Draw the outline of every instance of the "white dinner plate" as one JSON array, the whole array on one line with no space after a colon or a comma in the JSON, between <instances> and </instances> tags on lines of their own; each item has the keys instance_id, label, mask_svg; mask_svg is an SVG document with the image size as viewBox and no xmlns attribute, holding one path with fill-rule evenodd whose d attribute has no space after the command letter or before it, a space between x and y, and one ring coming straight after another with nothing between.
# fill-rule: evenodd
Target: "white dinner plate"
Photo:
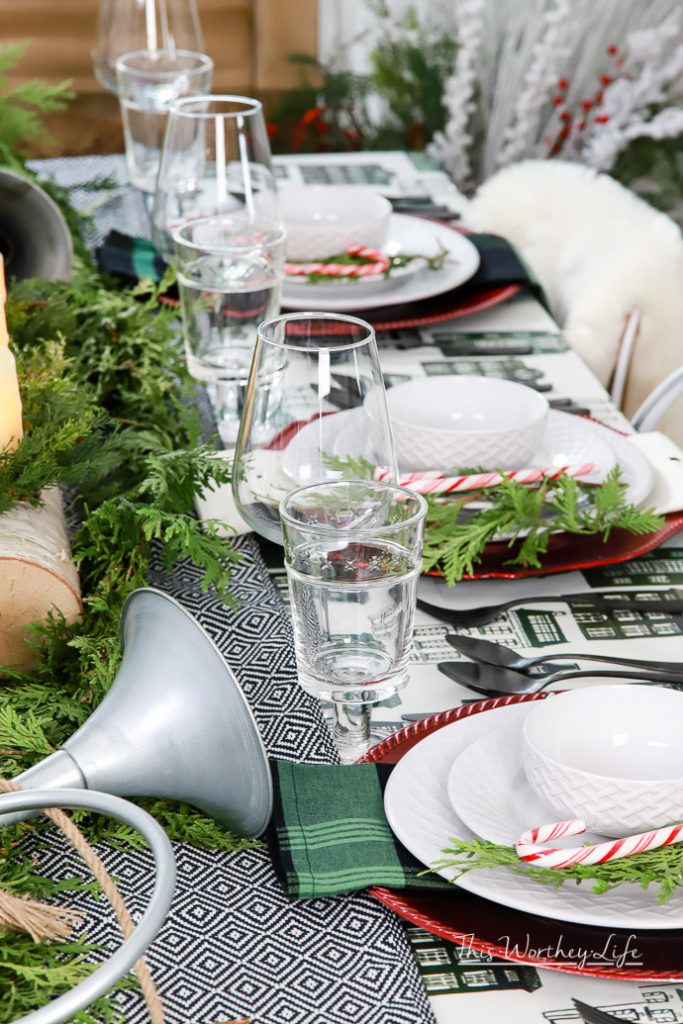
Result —
<instances>
[{"instance_id":1,"label":"white dinner plate","mask_svg":"<svg viewBox=\"0 0 683 1024\"><path fill-rule=\"evenodd\" d=\"M449 774L447 787L449 799L456 814L474 834L497 844L513 845L520 835L529 829L562 819L563 815L537 795L529 783L524 768L522 752L522 722L516 718L506 726L492 730L468 746L455 761ZM577 837L557 841L554 845L573 846L602 841L607 838L590 832Z\"/></svg>"},{"instance_id":2,"label":"white dinner plate","mask_svg":"<svg viewBox=\"0 0 683 1024\"><path fill-rule=\"evenodd\" d=\"M350 280L345 287L323 285L291 286L290 280L284 280L282 302L284 307L295 310L321 310L332 312L357 311L380 306L409 303L436 296L462 285L474 275L480 264L479 251L465 235L446 226L417 217L394 214L390 218L388 238L382 249L391 254L407 253L429 257L445 249L447 253L444 265L438 270L423 269L400 277L387 291L380 282L375 282L375 288L365 286L362 291L352 291L356 283ZM326 291L317 291L322 286Z\"/></svg>"},{"instance_id":3,"label":"white dinner plate","mask_svg":"<svg viewBox=\"0 0 683 1024\"><path fill-rule=\"evenodd\" d=\"M430 734L404 755L391 773L385 793L384 807L390 827L401 843L428 868L442 859L451 839L471 840L474 834L454 811L448 796L448 778L454 762L468 746L492 730L522 722L534 705L523 703L500 708L459 720ZM460 888L502 905L544 917L602 927L625 929L671 929L683 927L683 893L679 892L665 905L657 905L657 888L645 890L630 884L601 895L593 893L590 883L569 883L556 890L531 880L523 873L504 868L470 870L455 881ZM454 881L453 869L438 872L443 877Z\"/></svg>"},{"instance_id":4,"label":"white dinner plate","mask_svg":"<svg viewBox=\"0 0 683 1024\"><path fill-rule=\"evenodd\" d=\"M598 466L597 472L581 479L599 484L618 462L621 470L621 478L626 487L626 501L638 506L646 500L653 487L654 475L652 467L645 455L624 436L597 422L550 409L543 439L530 462L531 467L548 468L592 462ZM361 408L325 416L302 427L282 454L282 470L296 483L302 485L310 481L310 473L301 467L317 465L321 448L330 454L363 457L372 462L372 449L365 414ZM401 464L401 472L409 473L412 467ZM438 452L434 459L438 464ZM436 464L433 469L443 468Z\"/></svg>"}]
</instances>

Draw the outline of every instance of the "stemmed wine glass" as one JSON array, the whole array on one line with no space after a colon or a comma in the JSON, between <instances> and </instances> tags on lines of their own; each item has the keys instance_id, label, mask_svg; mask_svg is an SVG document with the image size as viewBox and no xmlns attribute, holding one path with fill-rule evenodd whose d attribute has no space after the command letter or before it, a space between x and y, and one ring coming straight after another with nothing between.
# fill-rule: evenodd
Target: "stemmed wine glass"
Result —
<instances>
[{"instance_id":1,"label":"stemmed wine glass","mask_svg":"<svg viewBox=\"0 0 683 1024\"><path fill-rule=\"evenodd\" d=\"M243 517L258 534L282 544L279 504L295 488L314 483L378 475L390 482L397 479L395 455L374 331L368 323L350 316L324 313L299 313L285 315L266 321L259 326L242 412L233 465L233 495Z\"/></svg>"},{"instance_id":2,"label":"stemmed wine glass","mask_svg":"<svg viewBox=\"0 0 683 1024\"><path fill-rule=\"evenodd\" d=\"M162 50L172 54L180 50L203 52L204 42L195 0L101 0L98 18L96 46L93 55L95 75L104 87L112 93L117 93L115 66L117 58L123 54L141 50L152 51Z\"/></svg>"},{"instance_id":3,"label":"stemmed wine glass","mask_svg":"<svg viewBox=\"0 0 683 1024\"><path fill-rule=\"evenodd\" d=\"M238 212L252 222L280 224L275 178L261 103L251 98L231 95L185 97L174 103L170 110L161 158L152 215L153 235L156 246L168 259L173 253L172 233L181 225L199 218L231 216Z\"/></svg>"}]
</instances>

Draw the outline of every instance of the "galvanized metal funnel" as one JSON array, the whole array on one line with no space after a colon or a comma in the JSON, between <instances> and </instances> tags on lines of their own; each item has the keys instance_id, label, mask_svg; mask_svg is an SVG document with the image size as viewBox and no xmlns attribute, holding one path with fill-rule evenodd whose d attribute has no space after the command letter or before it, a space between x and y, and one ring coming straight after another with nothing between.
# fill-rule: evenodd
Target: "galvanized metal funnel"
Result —
<instances>
[{"instance_id":1,"label":"galvanized metal funnel","mask_svg":"<svg viewBox=\"0 0 683 1024\"><path fill-rule=\"evenodd\" d=\"M232 673L213 641L180 604L163 592L149 588L135 591L125 603L121 623L123 662L111 690L84 725L55 753L13 780L26 789L65 787L93 789L122 796L152 796L181 800L195 806L240 835L255 837L264 830L272 810L272 783L266 755L254 718ZM0 823L9 823L9 816L1 816Z\"/></svg>"},{"instance_id":2,"label":"galvanized metal funnel","mask_svg":"<svg viewBox=\"0 0 683 1024\"><path fill-rule=\"evenodd\" d=\"M36 277L51 280L70 280L72 271L73 246L71 233L62 212L49 195L35 183L23 175L0 167L0 251L3 255L8 281Z\"/></svg>"}]
</instances>

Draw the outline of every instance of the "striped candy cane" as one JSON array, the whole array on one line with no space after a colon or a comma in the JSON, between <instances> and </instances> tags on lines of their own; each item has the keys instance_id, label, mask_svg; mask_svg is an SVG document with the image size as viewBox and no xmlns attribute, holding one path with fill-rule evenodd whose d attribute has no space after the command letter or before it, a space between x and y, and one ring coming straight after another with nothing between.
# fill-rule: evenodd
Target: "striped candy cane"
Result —
<instances>
[{"instance_id":1,"label":"striped candy cane","mask_svg":"<svg viewBox=\"0 0 683 1024\"><path fill-rule=\"evenodd\" d=\"M537 867L559 869L579 864L588 865L603 863L683 841L683 823L593 845L563 849L542 845L562 837L582 834L589 830L586 822L580 819L571 819L533 828L522 834L515 843L516 852L521 859Z\"/></svg>"},{"instance_id":2,"label":"striped candy cane","mask_svg":"<svg viewBox=\"0 0 683 1024\"><path fill-rule=\"evenodd\" d=\"M524 484L533 484L543 481L551 481L558 478L563 473L572 477L580 477L595 472L598 467L593 462L579 465L548 468L530 468L510 471L502 473L490 472L447 477L437 471L417 471L403 475L399 481L400 485L422 494L443 495L482 489L499 485L505 478ZM376 476L380 479L390 471L381 469Z\"/></svg>"},{"instance_id":3,"label":"striped candy cane","mask_svg":"<svg viewBox=\"0 0 683 1024\"><path fill-rule=\"evenodd\" d=\"M373 262L360 264L337 263L333 260L303 263L285 263L285 272L286 276L307 276L316 274L333 277L362 277L386 273L390 266L390 261L381 251L358 245L351 245L346 248L346 253L351 256L362 257Z\"/></svg>"}]
</instances>

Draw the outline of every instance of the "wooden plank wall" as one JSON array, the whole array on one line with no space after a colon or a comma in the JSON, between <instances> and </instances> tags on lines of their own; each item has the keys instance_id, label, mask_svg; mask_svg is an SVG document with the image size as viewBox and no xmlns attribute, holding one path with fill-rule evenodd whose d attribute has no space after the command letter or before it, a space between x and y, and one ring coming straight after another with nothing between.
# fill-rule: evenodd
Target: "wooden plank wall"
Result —
<instances>
[{"instance_id":1,"label":"wooden plank wall","mask_svg":"<svg viewBox=\"0 0 683 1024\"><path fill-rule=\"evenodd\" d=\"M0 0L0 43L31 39L31 44L25 58L10 79L12 85L36 76L55 83L70 78L77 96L67 112L50 115L48 125L52 138L38 140L30 146L30 155L39 156L122 151L123 145L117 100L99 84L92 73L91 52L94 47L98 0ZM213 92L225 91L257 96L268 104L282 91L298 83L297 71L286 59L291 52L317 53L317 0L197 0L207 50L215 63Z\"/></svg>"}]
</instances>

